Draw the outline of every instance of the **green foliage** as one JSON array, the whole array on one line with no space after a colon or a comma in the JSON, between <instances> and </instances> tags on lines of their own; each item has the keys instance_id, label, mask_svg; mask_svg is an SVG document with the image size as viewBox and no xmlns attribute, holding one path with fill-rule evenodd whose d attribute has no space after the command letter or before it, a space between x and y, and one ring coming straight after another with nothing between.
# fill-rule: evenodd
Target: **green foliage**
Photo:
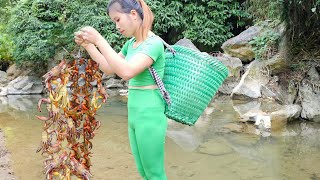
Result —
<instances>
[{"instance_id":1,"label":"green foliage","mask_svg":"<svg viewBox=\"0 0 320 180\"><path fill-rule=\"evenodd\" d=\"M2 23L5 24L10 17L10 12L13 6L16 4L17 0L1 0L0 3L0 12L1 16L0 21L1 25Z\"/></svg>"},{"instance_id":2,"label":"green foliage","mask_svg":"<svg viewBox=\"0 0 320 180\"><path fill-rule=\"evenodd\" d=\"M16 1L12 0L4 0L0 2L0 12L1 16L0 23L0 70L6 70L7 66L13 62L13 52L12 52L14 47L12 39L12 33L11 35L8 31L7 33L7 22L10 17L10 13L9 13Z\"/></svg>"},{"instance_id":3,"label":"green foliage","mask_svg":"<svg viewBox=\"0 0 320 180\"><path fill-rule=\"evenodd\" d=\"M6 70L6 68L13 60L12 50L13 48L13 43L11 37L6 30L7 26L6 27L7 21L10 17L10 13L8 13L11 9L11 5L13 5L14 1L6 0L0 2L0 12L1 16L0 23L0 70Z\"/></svg>"},{"instance_id":4,"label":"green foliage","mask_svg":"<svg viewBox=\"0 0 320 180\"><path fill-rule=\"evenodd\" d=\"M320 33L319 29L320 25L320 0L286 0L286 5L283 11L282 18L287 24L287 29L288 37L290 37L289 42L291 46L290 50L290 54L294 57L302 57L305 59L319 57L320 53L319 51L320 47Z\"/></svg>"},{"instance_id":5,"label":"green foliage","mask_svg":"<svg viewBox=\"0 0 320 180\"><path fill-rule=\"evenodd\" d=\"M73 33L84 26L92 26L98 30L108 41L115 50L120 50L126 39L119 34L110 19L106 14L106 10L108 2L104 0L94 0L83 1L77 0L73 1L69 0L58 0L54 1L48 0L20 0L12 11L12 15L9 24L10 31L14 34L13 38L15 46L13 53L14 57L18 63L32 62L34 64L42 64L54 56L56 52L63 47L70 51L76 48L73 38ZM235 27L243 25L242 19L248 15L241 10L240 4L235 0L222 0L218 1L208 0L197 1L193 0L176 0L172 1L168 0L146 0L155 14L155 18L154 31L170 43L173 43L184 37L189 38L196 43L212 47L225 41L233 35L230 31Z\"/></svg>"},{"instance_id":6,"label":"green foliage","mask_svg":"<svg viewBox=\"0 0 320 180\"><path fill-rule=\"evenodd\" d=\"M287 23L288 28L291 34L294 38L305 38L313 34L317 34L319 30L320 24L320 0L286 0L287 5L283 7L285 7L283 11L282 18L282 19L286 21Z\"/></svg>"},{"instance_id":7,"label":"green foliage","mask_svg":"<svg viewBox=\"0 0 320 180\"><path fill-rule=\"evenodd\" d=\"M270 20L274 22L286 22L286 32L289 38L289 43L291 46L290 51L293 56L298 57L297 54L305 53L310 54L314 54L320 47L320 33L319 29L320 25L320 0L255 0L247 0L245 4L246 4L247 10L251 15L255 22L259 21Z\"/></svg>"},{"instance_id":8,"label":"green foliage","mask_svg":"<svg viewBox=\"0 0 320 180\"><path fill-rule=\"evenodd\" d=\"M12 51L14 46L12 40L10 38L11 36L5 32L5 27L2 25L0 25L0 67L3 64L7 64L11 62L13 60Z\"/></svg>"},{"instance_id":9,"label":"green foliage","mask_svg":"<svg viewBox=\"0 0 320 180\"><path fill-rule=\"evenodd\" d=\"M60 0L53 1L47 0L37 0L35 1L29 0L20 1L14 9L9 23L10 31L15 34L14 39L16 47L14 51L14 56L18 64L19 63L32 62L38 64L42 64L55 55L56 51L64 47L70 50L70 51L74 49L76 45L73 41L73 33L81 28L81 27L89 25L95 27L103 34L112 34L115 33L106 28L111 26L111 22L108 22L105 12L107 3L104 1L74 1L66 0L68 1Z\"/></svg>"},{"instance_id":10,"label":"green foliage","mask_svg":"<svg viewBox=\"0 0 320 180\"><path fill-rule=\"evenodd\" d=\"M283 1L285 0L247 0L245 3L246 9L250 15L253 20L257 22L258 21L272 20L272 21L276 20L280 20L281 13L283 10Z\"/></svg>"},{"instance_id":11,"label":"green foliage","mask_svg":"<svg viewBox=\"0 0 320 180\"><path fill-rule=\"evenodd\" d=\"M275 52L279 42L280 34L275 32L272 30L265 30L261 35L254 38L248 43L251 44L253 46L253 50L257 59L262 60L266 60L273 55L274 55Z\"/></svg>"},{"instance_id":12,"label":"green foliage","mask_svg":"<svg viewBox=\"0 0 320 180\"><path fill-rule=\"evenodd\" d=\"M156 18L155 31L162 33L167 33L166 39L173 43L184 37L189 39L198 44L206 45L212 47L225 41L232 36L231 30L235 27L244 25L244 19L249 15L243 11L238 1L232 0L222 0L218 1L208 0L197 1L195 0L173 1L166 0L168 1L149 1L152 9L155 13ZM236 19L233 24L232 18Z\"/></svg>"}]
</instances>

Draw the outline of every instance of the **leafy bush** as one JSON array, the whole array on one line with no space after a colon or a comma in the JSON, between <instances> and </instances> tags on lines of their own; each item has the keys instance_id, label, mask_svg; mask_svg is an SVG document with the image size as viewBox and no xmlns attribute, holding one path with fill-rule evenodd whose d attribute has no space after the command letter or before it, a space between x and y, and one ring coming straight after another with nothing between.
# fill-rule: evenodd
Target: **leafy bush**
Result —
<instances>
[{"instance_id":1,"label":"leafy bush","mask_svg":"<svg viewBox=\"0 0 320 180\"><path fill-rule=\"evenodd\" d=\"M283 10L282 19L287 22L288 32L291 34L289 35L293 38L290 40L306 40L306 42L308 42L316 40L317 40L319 44L320 37L319 39L320 15L319 17L320 11L320 0L302 0L298 1L292 0L287 0L287 3Z\"/></svg>"},{"instance_id":2,"label":"leafy bush","mask_svg":"<svg viewBox=\"0 0 320 180\"><path fill-rule=\"evenodd\" d=\"M73 1L69 0L58 0L54 1L48 0L24 0L18 2L13 10L9 25L11 31L14 35L13 39L16 46L13 52L14 57L18 63L32 62L34 64L40 64L53 57L58 50L64 47L70 51L76 48L73 40L73 33L83 26L89 25L95 27L110 43L116 50L120 50L125 40L116 30L115 26L106 15L106 7L108 2L104 0ZM222 0L218 1L210 0L204 0L200 1L192 0L176 0L172 1L168 0L146 0L155 14L154 31L170 43L173 43L183 37L189 38L196 43L212 47L223 42L233 35L229 32L237 25L243 25L242 18L248 16L241 9L240 4L235 0Z\"/></svg>"},{"instance_id":3,"label":"leafy bush","mask_svg":"<svg viewBox=\"0 0 320 180\"><path fill-rule=\"evenodd\" d=\"M270 20L275 21L279 21L281 16L281 12L283 11L283 1L285 0L247 0L245 3L246 9L250 15L250 16L255 22L259 21Z\"/></svg>"},{"instance_id":4,"label":"leafy bush","mask_svg":"<svg viewBox=\"0 0 320 180\"><path fill-rule=\"evenodd\" d=\"M9 23L10 29L15 35L14 40L16 47L14 51L14 56L17 62L20 63L32 62L37 64L41 64L55 55L56 51L63 47L64 47L70 50L75 48L76 43L73 43L73 33L83 26L90 25L100 30L102 29L102 33L106 33L106 31L100 27L105 24L108 24L105 13L106 5L106 1L88 1L84 2L78 1L70 1L58 0L54 1L46 0L37 0L35 1L29 0L20 1L14 9Z\"/></svg>"},{"instance_id":5,"label":"leafy bush","mask_svg":"<svg viewBox=\"0 0 320 180\"><path fill-rule=\"evenodd\" d=\"M289 43L291 44L291 53L294 55L301 52L316 51L319 49L320 39L320 34L319 30L320 24L320 0L258 0L247 0L245 4L247 10L256 21L270 20L276 22L286 22L286 28L289 39Z\"/></svg>"},{"instance_id":6,"label":"leafy bush","mask_svg":"<svg viewBox=\"0 0 320 180\"><path fill-rule=\"evenodd\" d=\"M248 43L251 44L253 46L253 50L255 54L256 59L261 60L266 60L270 58L275 53L279 42L280 34L275 32L272 30L265 30L261 35L254 38Z\"/></svg>"},{"instance_id":7,"label":"leafy bush","mask_svg":"<svg viewBox=\"0 0 320 180\"><path fill-rule=\"evenodd\" d=\"M13 61L13 57L12 52L14 46L12 41L10 38L11 36L5 32L5 27L2 25L0 25L0 70L6 70L7 66Z\"/></svg>"},{"instance_id":8,"label":"leafy bush","mask_svg":"<svg viewBox=\"0 0 320 180\"><path fill-rule=\"evenodd\" d=\"M15 3L15 1L13 0L5 0L0 2L0 12L1 16L0 23L0 70L5 71L9 65L13 62L13 51L12 53L14 46L13 47L12 35L8 32L7 31L7 22L10 17L10 13L11 8Z\"/></svg>"},{"instance_id":9,"label":"leafy bush","mask_svg":"<svg viewBox=\"0 0 320 180\"><path fill-rule=\"evenodd\" d=\"M232 36L231 30L236 27L245 25L243 19L245 19L249 15L243 11L238 1L232 0L222 0L218 1L212 0L204 0L200 1L194 0L172 1L168 0L162 1L153 1L149 0L151 6L156 16L155 31L165 34L164 37L172 43L184 37L190 39L194 42L201 45L206 45L212 48L216 45L222 43ZM232 18L236 18L235 22L232 21Z\"/></svg>"}]
</instances>

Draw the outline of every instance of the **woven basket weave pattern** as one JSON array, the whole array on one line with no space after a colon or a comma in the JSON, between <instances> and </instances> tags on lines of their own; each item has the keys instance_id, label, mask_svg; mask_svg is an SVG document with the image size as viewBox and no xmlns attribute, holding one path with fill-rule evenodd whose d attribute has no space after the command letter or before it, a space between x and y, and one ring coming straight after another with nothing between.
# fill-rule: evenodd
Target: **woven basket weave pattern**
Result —
<instances>
[{"instance_id":1,"label":"woven basket weave pattern","mask_svg":"<svg viewBox=\"0 0 320 180\"><path fill-rule=\"evenodd\" d=\"M180 46L174 45L173 48L176 52L174 56L170 51L166 51L166 59L164 77L163 81L171 97L172 103L171 105L167 107L166 112L167 117L185 124L192 125L194 124L203 112L228 75L228 70L220 61L206 54Z\"/></svg>"}]
</instances>

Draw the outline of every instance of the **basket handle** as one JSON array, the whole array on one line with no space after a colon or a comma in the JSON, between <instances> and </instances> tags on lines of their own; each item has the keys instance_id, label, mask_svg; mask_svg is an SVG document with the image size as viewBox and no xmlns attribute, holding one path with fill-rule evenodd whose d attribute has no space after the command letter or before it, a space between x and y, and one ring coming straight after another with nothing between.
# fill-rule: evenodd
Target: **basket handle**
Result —
<instances>
[{"instance_id":1,"label":"basket handle","mask_svg":"<svg viewBox=\"0 0 320 180\"><path fill-rule=\"evenodd\" d=\"M160 90L160 92L167 105L170 106L171 104L171 99L169 94L165 87L163 82L160 77L156 71L153 66L152 66L148 68L151 75L154 81L159 88ZM161 40L162 42L170 52L174 55L176 54L176 51L167 43L163 40L160 36L154 35L155 36Z\"/></svg>"},{"instance_id":2,"label":"basket handle","mask_svg":"<svg viewBox=\"0 0 320 180\"><path fill-rule=\"evenodd\" d=\"M163 82L160 77L152 65L149 69L149 71L153 79L158 87L159 87L160 91L161 94L163 98L166 102L169 107L171 104L171 99L169 94L165 87Z\"/></svg>"}]
</instances>

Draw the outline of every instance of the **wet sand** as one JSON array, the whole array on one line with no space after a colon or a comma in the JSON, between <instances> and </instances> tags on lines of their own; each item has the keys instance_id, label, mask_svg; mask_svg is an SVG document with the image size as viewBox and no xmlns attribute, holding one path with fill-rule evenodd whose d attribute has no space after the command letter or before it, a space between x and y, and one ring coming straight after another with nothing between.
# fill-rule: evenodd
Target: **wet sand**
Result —
<instances>
[{"instance_id":1,"label":"wet sand","mask_svg":"<svg viewBox=\"0 0 320 180\"><path fill-rule=\"evenodd\" d=\"M13 180L17 178L14 175L14 173L11 167L10 153L8 151L5 146L5 137L3 132L1 128L0 131L0 176L2 180Z\"/></svg>"}]
</instances>

